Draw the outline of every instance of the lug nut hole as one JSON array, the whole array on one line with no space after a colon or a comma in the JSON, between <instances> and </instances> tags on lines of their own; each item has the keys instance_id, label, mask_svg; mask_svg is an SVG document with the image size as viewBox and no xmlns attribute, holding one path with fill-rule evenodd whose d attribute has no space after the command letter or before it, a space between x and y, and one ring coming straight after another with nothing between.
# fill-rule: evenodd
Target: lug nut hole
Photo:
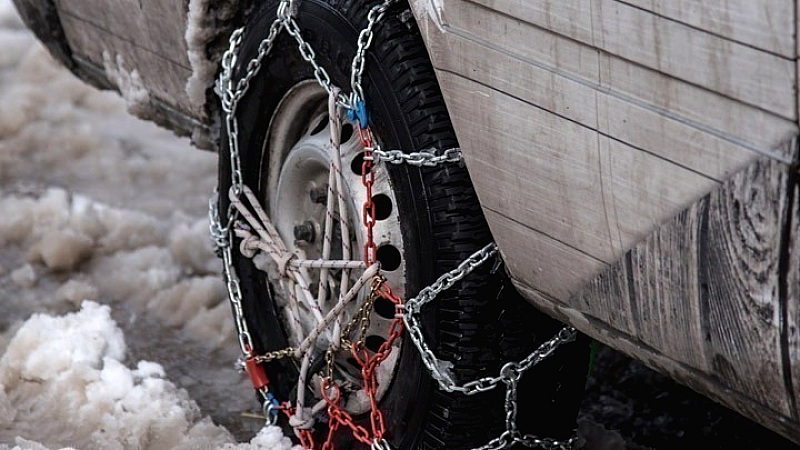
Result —
<instances>
[{"instance_id":1,"label":"lug nut hole","mask_svg":"<svg viewBox=\"0 0 800 450\"><path fill-rule=\"evenodd\" d=\"M352 125L348 123L344 123L342 127L341 134L341 139L340 137L341 143L349 142L351 138L352 138L354 129Z\"/></svg>"},{"instance_id":2,"label":"lug nut hole","mask_svg":"<svg viewBox=\"0 0 800 450\"><path fill-rule=\"evenodd\" d=\"M384 245L377 248L376 257L381 264L381 269L388 271L393 271L399 268L402 260L401 254L397 248L391 245Z\"/></svg>"},{"instance_id":3,"label":"lug nut hole","mask_svg":"<svg viewBox=\"0 0 800 450\"><path fill-rule=\"evenodd\" d=\"M372 200L375 206L376 216L375 215L376 220L385 220L391 214L393 205L391 199L387 195L383 194L379 194L374 196L373 196Z\"/></svg>"},{"instance_id":4,"label":"lug nut hole","mask_svg":"<svg viewBox=\"0 0 800 450\"><path fill-rule=\"evenodd\" d=\"M377 353L381 345L386 341L383 337L376 335L371 335L366 337L365 342L366 347L370 350Z\"/></svg>"},{"instance_id":5,"label":"lug nut hole","mask_svg":"<svg viewBox=\"0 0 800 450\"><path fill-rule=\"evenodd\" d=\"M374 307L374 311L381 317L388 319L393 319L395 314L395 305L391 301L387 299L382 297L378 297L375 302Z\"/></svg>"},{"instance_id":6,"label":"lug nut hole","mask_svg":"<svg viewBox=\"0 0 800 450\"><path fill-rule=\"evenodd\" d=\"M357 175L361 176L363 171L362 171L364 160L364 153L362 152L355 156L351 162L351 171Z\"/></svg>"}]
</instances>

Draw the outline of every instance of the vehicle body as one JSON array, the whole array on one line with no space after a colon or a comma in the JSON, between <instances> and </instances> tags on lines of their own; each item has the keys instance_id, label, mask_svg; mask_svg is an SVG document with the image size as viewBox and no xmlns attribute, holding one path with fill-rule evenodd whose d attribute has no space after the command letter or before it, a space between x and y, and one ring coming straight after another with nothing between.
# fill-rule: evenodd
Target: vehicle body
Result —
<instances>
[{"instance_id":1,"label":"vehicle body","mask_svg":"<svg viewBox=\"0 0 800 450\"><path fill-rule=\"evenodd\" d=\"M800 175L798 171L798 49L796 3L788 0L410 0L410 4L421 29L483 209L515 285L529 301L555 317L800 443ZM254 9L253 1L173 0L14 0L24 19L57 58L86 81L122 92L133 113L190 136L198 147L213 149L219 138L220 110L213 86L228 36Z\"/></svg>"}]
</instances>

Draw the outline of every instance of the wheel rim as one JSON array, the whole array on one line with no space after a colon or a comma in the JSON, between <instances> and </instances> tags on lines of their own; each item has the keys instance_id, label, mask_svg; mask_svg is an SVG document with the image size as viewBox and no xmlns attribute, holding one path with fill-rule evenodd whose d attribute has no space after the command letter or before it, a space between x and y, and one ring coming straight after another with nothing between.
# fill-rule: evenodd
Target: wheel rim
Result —
<instances>
[{"instance_id":1,"label":"wheel rim","mask_svg":"<svg viewBox=\"0 0 800 450\"><path fill-rule=\"evenodd\" d=\"M271 119L262 154L260 191L277 230L290 251L299 251L308 259L320 259L326 214L327 186L330 167L330 128L327 111L327 95L313 79L294 85L280 101ZM386 171L376 171L373 196L378 212L374 232L384 276L399 296L404 296L406 269L402 258L404 247L395 195ZM344 119L341 144L343 191L349 219L352 259L360 259L366 236L361 220L361 207L366 195L360 173L363 150L353 124ZM359 414L369 411L369 402L363 390L359 365L349 352L339 351L334 362L334 377L350 395L345 398L344 406L350 413ZM291 307L285 287L277 282L277 271L269 271L275 293L274 297L281 322L291 345L296 345L317 324L311 312ZM389 336L389 327L395 315L394 305L386 299L377 298L365 336L365 346L372 354ZM398 339L389 358L382 363L377 373L378 382L377 401L384 396L397 372L397 358L402 342ZM332 271L333 285L327 300L321 305L322 315L326 315L338 300L340 271ZM336 218L330 259L342 259L342 231ZM359 299L347 308L342 326L348 322L364 299L363 291ZM322 357L329 344L327 339L321 338L314 354L315 359ZM319 399L319 375L314 375L311 386ZM312 292L316 297L318 277L316 271L311 278ZM349 277L354 281L361 272L357 271Z\"/></svg>"}]
</instances>

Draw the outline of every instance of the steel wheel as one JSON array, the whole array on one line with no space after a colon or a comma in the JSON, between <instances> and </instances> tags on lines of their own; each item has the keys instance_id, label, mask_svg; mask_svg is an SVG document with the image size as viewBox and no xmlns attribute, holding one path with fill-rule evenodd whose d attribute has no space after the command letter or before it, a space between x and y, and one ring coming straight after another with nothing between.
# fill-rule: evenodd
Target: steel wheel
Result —
<instances>
[{"instance_id":1,"label":"steel wheel","mask_svg":"<svg viewBox=\"0 0 800 450\"><path fill-rule=\"evenodd\" d=\"M270 216L275 218L275 226L290 250L306 255L307 260L322 258L330 164L330 126L327 105L327 95L315 80L304 80L293 86L281 100L270 122L263 154L268 155L268 163L262 165L262 197L266 202ZM343 259L342 239L346 238L351 250L347 259L359 259L366 238L360 215L361 205L367 196L360 173L363 149L352 124L346 120L343 126L341 153L343 164L342 171L345 188L342 194L346 201L349 231L345 237L336 217L332 217L334 223L330 259ZM388 255L400 255L404 250L403 239L397 214L395 192L391 189L387 174L383 172L376 177L373 193L378 209L375 238L383 257L384 275L392 286L397 286L396 293L402 296L405 284L405 261ZM275 287L274 298L283 327L287 330L290 345L296 346L316 325L313 311L299 310L299 316L293 311L285 287ZM369 405L364 403L360 367L353 357L344 352L338 352L335 366L337 378L343 380L350 391L346 408L352 414L366 413ZM389 327L394 315L394 306L385 299L378 299L374 306L364 338L364 345L374 353L389 337ZM380 401L391 382L396 366L396 356L382 363L377 396ZM318 311L323 315L328 313L339 297L341 271L334 271L329 290L328 300ZM337 325L341 328L347 325L365 296L362 292L360 301L349 306L342 321ZM317 295L318 273L310 271L313 295ZM265 265L265 269L272 270L270 279L280 279L274 266ZM331 342L323 338L319 351L323 352ZM311 385L318 388L320 379L318 374L312 381ZM357 277L358 273L351 273L349 286ZM402 341L398 339L394 346L398 353ZM322 394L315 392L317 399Z\"/></svg>"}]
</instances>

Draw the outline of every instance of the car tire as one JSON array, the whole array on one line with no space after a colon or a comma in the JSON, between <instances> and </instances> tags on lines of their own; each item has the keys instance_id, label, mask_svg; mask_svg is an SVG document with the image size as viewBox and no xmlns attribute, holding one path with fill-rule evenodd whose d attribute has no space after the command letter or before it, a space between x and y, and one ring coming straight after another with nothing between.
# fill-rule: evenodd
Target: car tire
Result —
<instances>
[{"instance_id":1,"label":"car tire","mask_svg":"<svg viewBox=\"0 0 800 450\"><path fill-rule=\"evenodd\" d=\"M452 363L452 372L460 382L497 374L504 361L519 360L561 329L561 324L536 310L520 297L502 270L496 270L488 263L445 292L422 311L423 332L437 356ZM367 58L364 86L372 130L383 148L414 150L429 148L447 149L458 145L435 74L408 5L401 3L393 5L375 31L375 38ZM403 290L413 295L493 240L465 166L450 164L432 168L393 166L386 168L405 245L401 256L406 268ZM428 373L409 338L403 338L394 378L379 404L386 420L387 440L397 449L459 449L481 446L504 430L504 393L502 388L472 396L441 391ZM243 182L263 195L270 155L269 141L274 115L283 97L299 84L314 78L312 67L300 57L296 42L284 32L280 35L238 107L239 141ZM524 375L520 386L519 423L521 431L563 440L572 435L585 381L589 345L582 336ZM366 25L368 5L356 0L304 0L296 16L305 40L316 50L316 61L325 68L336 86L349 86L350 63L355 53L358 33ZM274 299L278 286L248 258L234 252L234 266L241 283L243 310L258 353L287 347L287 333ZM254 58L277 12L277 1L260 5L246 24L233 82L245 75L248 61ZM290 358L265 364L274 394L282 400L295 400L298 368ZM231 185L228 137L223 128L220 149L220 189L224 194ZM359 444L345 433L337 434L337 448L358 448ZM324 418L318 421L315 433L321 439L326 435ZM359 424L369 424L367 413L354 417ZM222 194L220 212L228 209L227 195Z\"/></svg>"}]
</instances>

